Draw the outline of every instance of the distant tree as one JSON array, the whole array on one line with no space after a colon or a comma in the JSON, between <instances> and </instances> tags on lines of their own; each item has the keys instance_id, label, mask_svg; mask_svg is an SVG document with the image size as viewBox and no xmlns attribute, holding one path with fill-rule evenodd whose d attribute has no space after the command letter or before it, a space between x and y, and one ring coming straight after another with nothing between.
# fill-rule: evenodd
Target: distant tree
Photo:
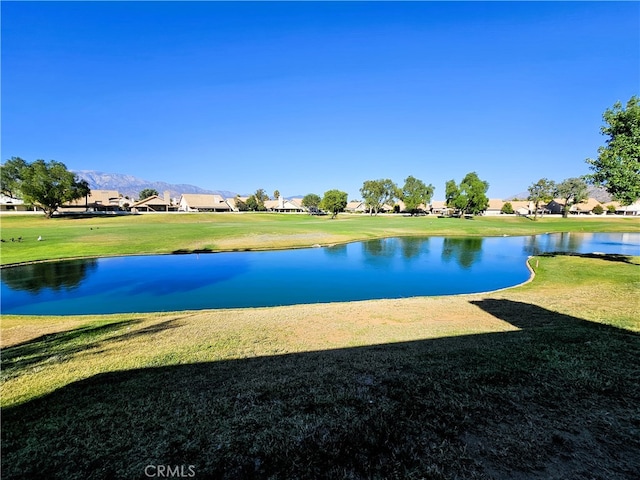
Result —
<instances>
[{"instance_id":1,"label":"distant tree","mask_svg":"<svg viewBox=\"0 0 640 480\"><path fill-rule=\"evenodd\" d=\"M264 189L258 189L254 194L250 195L244 203L249 211L265 211L266 209L264 202L269 199L269 198Z\"/></svg>"},{"instance_id":2,"label":"distant tree","mask_svg":"<svg viewBox=\"0 0 640 480\"><path fill-rule=\"evenodd\" d=\"M325 192L321 203L321 206L323 209L332 213L332 219L336 217L339 212L343 211L347 204L347 193L336 189Z\"/></svg>"},{"instance_id":3,"label":"distant tree","mask_svg":"<svg viewBox=\"0 0 640 480\"><path fill-rule=\"evenodd\" d=\"M488 182L480 180L476 172L469 172L458 186L453 179L445 183L445 195L447 206L453 207L457 209L463 214L471 214L476 215L486 210L489 204L489 200L486 194L489 186Z\"/></svg>"},{"instance_id":4,"label":"distant tree","mask_svg":"<svg viewBox=\"0 0 640 480\"><path fill-rule=\"evenodd\" d=\"M389 204L400 195L397 185L389 179L380 179L378 180L368 180L364 182L360 191L371 215L377 215L384 205Z\"/></svg>"},{"instance_id":5,"label":"distant tree","mask_svg":"<svg viewBox=\"0 0 640 480\"><path fill-rule=\"evenodd\" d=\"M302 200L302 206L303 206L310 209L313 208L318 208L322 200L320 196L316 194L311 193L306 195L305 195Z\"/></svg>"},{"instance_id":6,"label":"distant tree","mask_svg":"<svg viewBox=\"0 0 640 480\"><path fill-rule=\"evenodd\" d=\"M144 188L139 194L139 200L143 200L150 197L155 196L153 195L158 196L159 194L157 190L149 188Z\"/></svg>"},{"instance_id":7,"label":"distant tree","mask_svg":"<svg viewBox=\"0 0 640 480\"><path fill-rule=\"evenodd\" d=\"M249 209L246 203L242 200L241 199L239 195L238 194L235 198L235 205L239 212L240 211L248 211Z\"/></svg>"},{"instance_id":8,"label":"distant tree","mask_svg":"<svg viewBox=\"0 0 640 480\"><path fill-rule=\"evenodd\" d=\"M19 157L13 157L0 166L0 187L1 193L12 198L20 198L21 193L20 188L22 181L23 171L28 165L26 161Z\"/></svg>"},{"instance_id":9,"label":"distant tree","mask_svg":"<svg viewBox=\"0 0 640 480\"><path fill-rule=\"evenodd\" d=\"M624 205L628 205L640 198L640 97L633 95L624 108L620 102L616 102L612 109L607 109L603 115L605 125L601 127L601 133L609 137L606 141L606 146L598 147L598 159L586 159L594 173L587 176L588 181L604 187L613 197Z\"/></svg>"},{"instance_id":10,"label":"distant tree","mask_svg":"<svg viewBox=\"0 0 640 480\"><path fill-rule=\"evenodd\" d=\"M276 200L280 198L280 194L279 190L276 189L273 194L273 198Z\"/></svg>"},{"instance_id":11,"label":"distant tree","mask_svg":"<svg viewBox=\"0 0 640 480\"><path fill-rule=\"evenodd\" d=\"M64 164L53 160L47 163L43 160L37 160L27 165L22 171L22 177L21 188L24 200L40 207L44 210L46 218L50 218L59 207L67 202L87 196L91 192L86 180L79 180L76 175L68 171Z\"/></svg>"},{"instance_id":12,"label":"distant tree","mask_svg":"<svg viewBox=\"0 0 640 480\"><path fill-rule=\"evenodd\" d=\"M245 203L246 209L249 211L257 211L259 206L257 201L255 195L250 195L247 199Z\"/></svg>"},{"instance_id":13,"label":"distant tree","mask_svg":"<svg viewBox=\"0 0 640 480\"><path fill-rule=\"evenodd\" d=\"M411 176L406 178L400 195L405 205L406 210L414 214L417 212L420 204L428 205L434 193L434 188L432 184L427 185L422 181Z\"/></svg>"},{"instance_id":14,"label":"distant tree","mask_svg":"<svg viewBox=\"0 0 640 480\"><path fill-rule=\"evenodd\" d=\"M501 213L504 214L513 214L514 212L513 206L512 206L511 202L505 202L502 207L501 209Z\"/></svg>"},{"instance_id":15,"label":"distant tree","mask_svg":"<svg viewBox=\"0 0 640 480\"><path fill-rule=\"evenodd\" d=\"M534 202L535 207L534 220L537 220L537 212L541 203L547 203L553 199L555 190L555 184L553 181L543 178L537 182L528 187L529 195L527 200Z\"/></svg>"},{"instance_id":16,"label":"distant tree","mask_svg":"<svg viewBox=\"0 0 640 480\"><path fill-rule=\"evenodd\" d=\"M578 203L582 203L588 199L588 187L584 180L574 177L565 180L556 186L555 195L564 201L562 212L563 217L566 218L572 206Z\"/></svg>"}]
</instances>

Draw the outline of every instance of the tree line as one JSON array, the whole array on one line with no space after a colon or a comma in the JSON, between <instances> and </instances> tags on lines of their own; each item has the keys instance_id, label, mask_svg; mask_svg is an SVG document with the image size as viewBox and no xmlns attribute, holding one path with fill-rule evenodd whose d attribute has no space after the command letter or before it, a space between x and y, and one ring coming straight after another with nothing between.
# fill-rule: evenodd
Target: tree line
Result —
<instances>
[{"instance_id":1,"label":"tree line","mask_svg":"<svg viewBox=\"0 0 640 480\"><path fill-rule=\"evenodd\" d=\"M640 198L640 97L633 95L624 107L619 101L603 113L604 124L600 130L606 138L605 145L599 147L597 159L585 159L593 173L580 178L575 177L564 180L558 184L546 178L542 178L528 187L528 199L535 204L535 219L540 205L554 198L560 198L564 201L563 216L567 216L570 207L587 199L587 183L604 187L614 199L627 206ZM40 159L29 163L19 157L13 157L0 166L0 189L3 194L13 198L22 198L25 202L42 208L47 218L51 216L64 204L89 195L90 191L88 183L69 171L63 163L53 160L47 162ZM428 205L436 188L412 176L408 176L401 188L390 179L366 180L359 191L370 214L377 215L385 205L391 205L396 199L404 201L406 210L413 214L417 213L421 205ZM445 197L447 206L455 209L462 214L477 214L487 209L489 200L486 194L489 184L479 178L476 172L469 172L458 185L453 179L446 182ZM333 218L347 207L347 193L334 189L326 191L323 197L313 193L304 196L302 204L310 210L322 209L331 213ZM259 189L245 200L236 197L237 209L255 211L266 210L264 203L269 197L263 189ZM149 196L158 192L144 190L141 195ZM276 190L273 195L278 198L281 194Z\"/></svg>"}]
</instances>

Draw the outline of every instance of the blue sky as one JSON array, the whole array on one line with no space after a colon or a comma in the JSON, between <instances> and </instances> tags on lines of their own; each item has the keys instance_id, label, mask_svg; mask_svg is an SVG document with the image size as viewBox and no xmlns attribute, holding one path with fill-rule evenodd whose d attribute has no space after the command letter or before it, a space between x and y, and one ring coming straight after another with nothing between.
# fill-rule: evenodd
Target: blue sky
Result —
<instances>
[{"instance_id":1,"label":"blue sky","mask_svg":"<svg viewBox=\"0 0 640 480\"><path fill-rule=\"evenodd\" d=\"M247 193L263 187L270 195L276 188L286 196L322 192L335 188L347 191L351 200L357 198L364 179L390 178L400 185L409 174L435 186L435 199L444 199L444 183L473 171L490 183L489 197L501 198L523 191L542 176L557 180L589 173L584 158L594 157L605 139L600 133L603 110L640 92L640 3L629 2L129 2L2 2L2 161L17 155L29 161L40 159L63 161L70 169L124 173L148 179Z\"/></svg>"}]
</instances>

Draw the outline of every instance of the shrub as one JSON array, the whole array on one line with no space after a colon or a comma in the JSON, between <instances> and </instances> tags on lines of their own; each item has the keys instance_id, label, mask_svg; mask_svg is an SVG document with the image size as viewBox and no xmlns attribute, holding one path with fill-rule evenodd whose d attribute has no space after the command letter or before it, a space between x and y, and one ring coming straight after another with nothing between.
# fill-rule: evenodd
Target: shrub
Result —
<instances>
[{"instance_id":1,"label":"shrub","mask_svg":"<svg viewBox=\"0 0 640 480\"><path fill-rule=\"evenodd\" d=\"M501 209L501 213L504 214L513 214L514 212L512 205L510 202L506 202L502 207Z\"/></svg>"},{"instance_id":2,"label":"shrub","mask_svg":"<svg viewBox=\"0 0 640 480\"><path fill-rule=\"evenodd\" d=\"M599 215L601 215L604 211L603 207L601 205L597 205L592 209L592 213Z\"/></svg>"}]
</instances>

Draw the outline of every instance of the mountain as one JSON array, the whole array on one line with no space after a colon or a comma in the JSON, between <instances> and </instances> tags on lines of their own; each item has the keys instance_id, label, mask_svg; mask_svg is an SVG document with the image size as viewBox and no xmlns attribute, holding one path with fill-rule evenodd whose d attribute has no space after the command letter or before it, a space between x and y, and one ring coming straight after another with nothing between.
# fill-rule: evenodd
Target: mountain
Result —
<instances>
[{"instance_id":1,"label":"mountain","mask_svg":"<svg viewBox=\"0 0 640 480\"><path fill-rule=\"evenodd\" d=\"M612 201L612 197L604 188L593 186L588 186L588 197L594 198L602 203L607 203ZM529 194L528 191L525 191L509 197L505 199L506 201L513 200L526 200Z\"/></svg>"},{"instance_id":2,"label":"mountain","mask_svg":"<svg viewBox=\"0 0 640 480\"><path fill-rule=\"evenodd\" d=\"M150 181L129 175L116 173L107 173L87 170L73 171L79 178L87 181L91 189L100 190L116 190L123 195L132 199L137 199L140 191L144 189L155 189L162 197L165 191L169 191L172 198L179 198L181 194L185 193L204 194L219 194L226 198L235 197L236 193L228 191L214 190L208 190L197 186L186 184L172 184L160 181Z\"/></svg>"}]
</instances>

